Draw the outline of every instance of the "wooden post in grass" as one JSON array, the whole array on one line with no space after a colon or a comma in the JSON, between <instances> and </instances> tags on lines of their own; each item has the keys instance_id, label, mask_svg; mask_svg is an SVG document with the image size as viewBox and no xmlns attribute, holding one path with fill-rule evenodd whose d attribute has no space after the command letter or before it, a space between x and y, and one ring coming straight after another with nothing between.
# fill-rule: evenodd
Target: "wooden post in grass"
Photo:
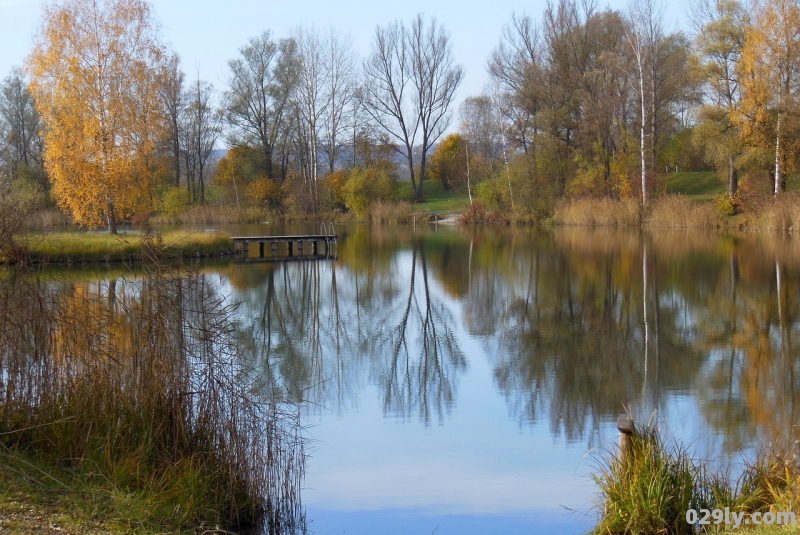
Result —
<instances>
[{"instance_id":1,"label":"wooden post in grass","mask_svg":"<svg viewBox=\"0 0 800 535\"><path fill-rule=\"evenodd\" d=\"M620 458L622 462L625 462L632 452L632 439L635 432L635 428L633 420L631 416L627 414L623 414L618 418L617 427L620 432Z\"/></svg>"}]
</instances>

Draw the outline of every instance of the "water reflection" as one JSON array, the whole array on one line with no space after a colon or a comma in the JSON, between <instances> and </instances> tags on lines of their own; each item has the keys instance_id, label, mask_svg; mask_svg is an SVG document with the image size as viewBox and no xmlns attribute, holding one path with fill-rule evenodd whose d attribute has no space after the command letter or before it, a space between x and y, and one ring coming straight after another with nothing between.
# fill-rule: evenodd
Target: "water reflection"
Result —
<instances>
[{"instance_id":1,"label":"water reflection","mask_svg":"<svg viewBox=\"0 0 800 535\"><path fill-rule=\"evenodd\" d=\"M458 402L459 381L477 355L465 355L457 331L463 328L481 347L491 365L493 381L520 422L546 422L553 436L595 447L600 428L629 406L645 418L658 409L667 412L671 398L688 395L701 410L700 416L730 453L752 446L753 434L782 437L795 421L797 354L793 345L798 315L798 251L792 242L673 233L615 233L568 229L545 232L504 231L479 229L422 233L356 227L343 235L339 262L281 265L236 265L227 269L236 301L243 300L242 329L271 384L285 387L293 399L317 407L341 411L357 406L360 391L378 385L384 414L442 422Z\"/></svg>"},{"instance_id":2,"label":"water reflection","mask_svg":"<svg viewBox=\"0 0 800 535\"><path fill-rule=\"evenodd\" d=\"M340 411L357 398L357 391L367 382L380 385L384 412L406 418L416 414L427 423L434 417L441 421L454 402L458 379L466 364L453 331L456 319L448 309L443 295L431 286L425 242L416 239L401 249L390 248L391 256L375 252L371 262L340 266L335 263L312 262L277 265L233 265L230 273L235 299L243 303L240 330L264 372L276 386L282 385L294 401L307 403L310 408L335 408ZM361 240L369 240L370 235L361 229L345 243L351 246ZM368 254L372 243L364 243L358 249L358 259Z\"/></svg>"},{"instance_id":3,"label":"water reflection","mask_svg":"<svg viewBox=\"0 0 800 535\"><path fill-rule=\"evenodd\" d=\"M794 240L751 235L727 236L692 233L590 231L566 228L538 231L491 228L423 230L358 227L341 229L338 261L277 264L224 264L201 268L211 278L219 277L218 293L240 304L235 318L238 341L261 384L301 405L319 447L312 457L309 492L321 518L333 518L330 531L368 523L367 517L354 518L355 511L371 511L371 520L402 514L448 523L442 515L507 515L489 524L507 528L527 525L522 516L536 512L538 527L562 505L585 512L594 490L588 482L589 463L580 463L586 451L614 443L616 417L629 406L641 421L655 412L661 424L704 455L734 458L756 446L756 437L776 441L792 439L798 403L798 352L795 344L800 313L800 249ZM564 524L554 532L567 533L587 527L579 521ZM415 524L415 530L431 532L438 524Z\"/></svg>"}]
</instances>

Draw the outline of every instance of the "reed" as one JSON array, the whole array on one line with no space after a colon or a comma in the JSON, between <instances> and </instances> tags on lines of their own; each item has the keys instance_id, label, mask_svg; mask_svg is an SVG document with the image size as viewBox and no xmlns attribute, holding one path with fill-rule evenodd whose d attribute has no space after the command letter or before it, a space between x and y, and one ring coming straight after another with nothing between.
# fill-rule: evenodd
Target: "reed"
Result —
<instances>
[{"instance_id":1,"label":"reed","mask_svg":"<svg viewBox=\"0 0 800 535\"><path fill-rule=\"evenodd\" d=\"M798 203L800 196L795 192L781 194L776 197L766 197L760 200L757 204L756 216L751 218L747 226L757 230L763 230L776 232L795 232L800 231L800 207Z\"/></svg>"},{"instance_id":2,"label":"reed","mask_svg":"<svg viewBox=\"0 0 800 535\"><path fill-rule=\"evenodd\" d=\"M569 225L622 227L640 226L642 221L642 212L639 204L633 200L622 201L605 198L595 199L583 198L562 203L557 206L552 219L556 224Z\"/></svg>"},{"instance_id":3,"label":"reed","mask_svg":"<svg viewBox=\"0 0 800 535\"><path fill-rule=\"evenodd\" d=\"M710 203L693 201L682 195L663 195L655 200L650 207L650 212L644 222L645 226L656 228L672 228L713 229L722 227L725 223L723 217L715 206Z\"/></svg>"},{"instance_id":4,"label":"reed","mask_svg":"<svg viewBox=\"0 0 800 535\"><path fill-rule=\"evenodd\" d=\"M369 212L369 218L372 223L377 224L407 224L411 222L412 205L405 201L392 202L376 201L370 205Z\"/></svg>"},{"instance_id":5,"label":"reed","mask_svg":"<svg viewBox=\"0 0 800 535\"><path fill-rule=\"evenodd\" d=\"M299 495L305 457L297 410L260 388L255 371L246 365L234 331L233 308L205 277L165 262L162 249L147 237L142 244L144 275L98 283L44 283L31 274L18 273L0 285L0 446L13 453L37 459L44 466L54 466L77 482L64 488L89 485L111 496L138 496L128 511L133 525L152 523L171 529L186 529L205 525L233 527L265 524L272 533L297 533L306 530Z\"/></svg>"},{"instance_id":6,"label":"reed","mask_svg":"<svg viewBox=\"0 0 800 535\"><path fill-rule=\"evenodd\" d=\"M695 534L695 526L686 523L687 509L728 509L734 513L744 513L749 517L752 513L772 510L797 512L800 505L800 468L794 455L776 450L761 452L754 462L745 465L739 477L734 482L727 472L714 471L704 462L692 456L686 447L676 441L666 441L654 426L648 426L632 436L631 449L623 457L617 452L610 452L602 459L593 477L599 488L601 498L596 505L600 518L592 533L599 535L631 535L644 533Z\"/></svg>"}]
</instances>

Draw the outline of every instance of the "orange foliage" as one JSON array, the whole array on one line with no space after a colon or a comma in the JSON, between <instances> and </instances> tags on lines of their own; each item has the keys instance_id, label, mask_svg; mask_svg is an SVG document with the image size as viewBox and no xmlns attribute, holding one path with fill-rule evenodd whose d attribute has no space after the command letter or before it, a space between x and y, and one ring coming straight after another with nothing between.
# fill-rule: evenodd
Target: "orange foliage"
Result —
<instances>
[{"instance_id":1,"label":"orange foliage","mask_svg":"<svg viewBox=\"0 0 800 535\"><path fill-rule=\"evenodd\" d=\"M106 225L115 233L117 220L150 210L157 174L155 152L157 142L165 123L163 110L156 95L164 70L165 49L159 42L148 4L145 0L61 0L45 4L43 24L28 62L37 107L45 122L45 166L53 182L53 190L61 207L71 213L77 223L90 227Z\"/></svg>"}]
</instances>

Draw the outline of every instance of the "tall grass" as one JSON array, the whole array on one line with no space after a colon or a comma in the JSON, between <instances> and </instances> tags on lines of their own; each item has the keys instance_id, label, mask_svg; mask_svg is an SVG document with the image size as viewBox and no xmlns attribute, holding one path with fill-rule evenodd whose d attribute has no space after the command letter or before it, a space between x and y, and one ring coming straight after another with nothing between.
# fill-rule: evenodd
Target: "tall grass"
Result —
<instances>
[{"instance_id":1,"label":"tall grass","mask_svg":"<svg viewBox=\"0 0 800 535\"><path fill-rule=\"evenodd\" d=\"M754 199L749 207L753 214L747 224L748 227L761 230L785 232L795 232L800 231L800 196L797 192L789 192L776 196L765 196L759 199Z\"/></svg>"},{"instance_id":2,"label":"tall grass","mask_svg":"<svg viewBox=\"0 0 800 535\"><path fill-rule=\"evenodd\" d=\"M0 284L0 442L4 447L68 471L79 481L92 482L112 495L140 495L139 507L131 509L131 522L152 522L178 529L203 525L243 526L265 524L271 533L297 533L305 530L299 492L304 470L304 451L297 411L259 389L256 374L245 365L237 344L231 307L205 277L168 266L148 239L143 245L144 275L104 283L70 284L46 283L22 272Z\"/></svg>"},{"instance_id":3,"label":"tall grass","mask_svg":"<svg viewBox=\"0 0 800 535\"><path fill-rule=\"evenodd\" d=\"M655 199L650 208L650 212L645 221L646 226L664 228L676 228L711 229L723 226L723 218L713 203L693 201L684 195L665 195Z\"/></svg>"},{"instance_id":4,"label":"tall grass","mask_svg":"<svg viewBox=\"0 0 800 535\"><path fill-rule=\"evenodd\" d=\"M701 487L703 478L702 469L679 443L666 444L653 428L648 427L633 437L630 453L626 460L614 455L594 478L603 495L601 519L595 529L596 534L631 534L652 533L693 534L693 526L686 523L685 514L688 508L700 509L707 506L702 493L698 494L696 489Z\"/></svg>"},{"instance_id":5,"label":"tall grass","mask_svg":"<svg viewBox=\"0 0 800 535\"><path fill-rule=\"evenodd\" d=\"M797 512L800 504L800 467L792 455L775 450L761 453L753 463L747 464L736 481L732 481L727 472L714 472L707 464L692 456L686 447L676 441L666 441L654 426L648 426L634 435L629 453L621 457L618 452L606 454L593 477L600 490L601 498L597 504L600 519L593 532L598 535L630 535L646 533L681 534L695 534L695 526L686 522L687 509L728 509L734 513L750 514L772 510Z\"/></svg>"},{"instance_id":6,"label":"tall grass","mask_svg":"<svg viewBox=\"0 0 800 535\"><path fill-rule=\"evenodd\" d=\"M370 205L369 212L370 221L375 224L407 224L411 221L412 205L405 201L390 202L376 201Z\"/></svg>"},{"instance_id":7,"label":"tall grass","mask_svg":"<svg viewBox=\"0 0 800 535\"><path fill-rule=\"evenodd\" d=\"M627 201L612 200L607 198L595 199L584 198L565 202L556 207L553 217L553 221L558 224L571 225L624 227L639 226L642 221L642 213L639 203L631 200Z\"/></svg>"}]
</instances>

